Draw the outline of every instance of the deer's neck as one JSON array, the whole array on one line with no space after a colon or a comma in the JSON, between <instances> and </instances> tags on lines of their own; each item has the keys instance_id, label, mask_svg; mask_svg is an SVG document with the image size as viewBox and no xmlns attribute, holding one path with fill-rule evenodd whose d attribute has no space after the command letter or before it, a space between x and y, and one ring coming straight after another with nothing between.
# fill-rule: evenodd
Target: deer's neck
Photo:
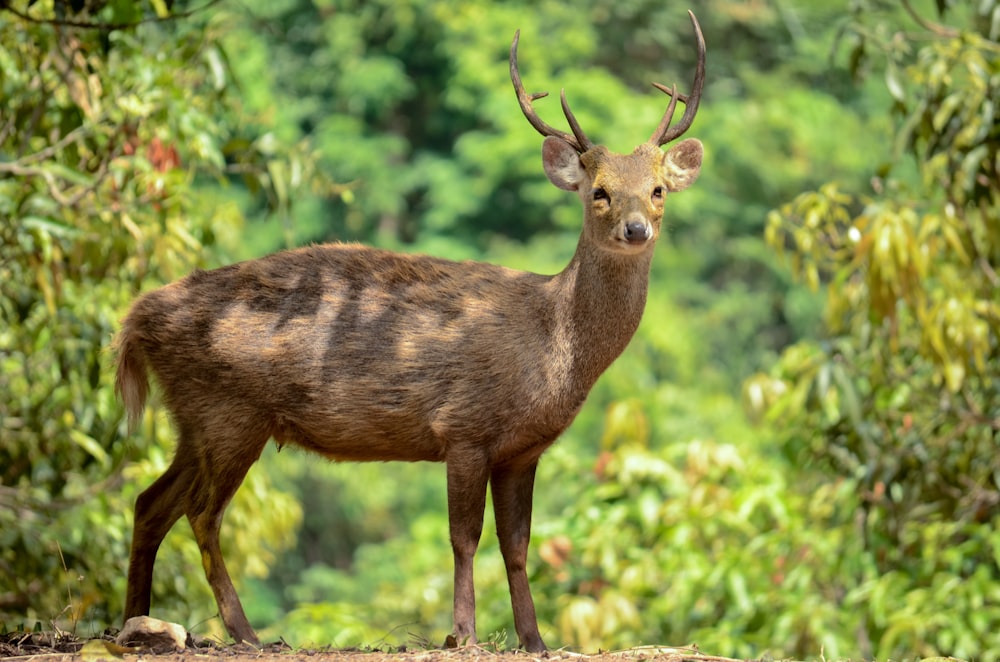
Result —
<instances>
[{"instance_id":1,"label":"deer's neck","mask_svg":"<svg viewBox=\"0 0 1000 662\"><path fill-rule=\"evenodd\" d=\"M639 255L622 255L600 250L581 244L567 268L553 279L560 291L562 307L559 313L572 349L574 381L588 390L596 380L622 352L636 331L645 307L653 248Z\"/></svg>"}]
</instances>

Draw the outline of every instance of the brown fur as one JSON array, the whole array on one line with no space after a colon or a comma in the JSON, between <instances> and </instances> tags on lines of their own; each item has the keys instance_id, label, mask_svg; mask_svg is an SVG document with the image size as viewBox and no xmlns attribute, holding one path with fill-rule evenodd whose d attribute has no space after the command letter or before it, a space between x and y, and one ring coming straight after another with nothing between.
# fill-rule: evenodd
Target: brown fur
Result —
<instances>
[{"instance_id":1,"label":"brown fur","mask_svg":"<svg viewBox=\"0 0 1000 662\"><path fill-rule=\"evenodd\" d=\"M584 205L584 224L577 251L566 269L553 277L521 272L494 265L399 254L355 245L323 245L292 250L210 271L200 271L139 298L125 319L117 341L118 367L116 384L133 427L139 419L148 393L147 370L154 372L179 434L176 456L168 471L137 498L125 618L149 612L153 565L160 542L181 514L189 517L224 624L234 639L257 643L223 563L218 536L223 511L270 437L282 444L295 444L337 461L434 461L446 463L451 538L455 560L455 637L475 641L475 603L471 564L481 533L487 485L491 486L501 549L507 568L516 628L522 647L544 651L525 571L535 465L544 451L573 420L594 382L626 346L638 326L646 300L649 269L667 192L684 189L696 178L701 162L701 143L686 139L664 154L656 145L643 144L630 155L615 155L598 146L579 156L565 140L550 136L543 145L543 165L553 184L578 193Z\"/></svg>"}]
</instances>

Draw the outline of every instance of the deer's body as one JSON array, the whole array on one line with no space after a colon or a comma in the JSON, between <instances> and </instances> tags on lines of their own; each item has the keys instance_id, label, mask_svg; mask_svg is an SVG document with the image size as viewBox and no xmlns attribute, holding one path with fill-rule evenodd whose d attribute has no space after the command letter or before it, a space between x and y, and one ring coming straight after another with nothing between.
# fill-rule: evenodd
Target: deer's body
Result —
<instances>
[{"instance_id":1,"label":"deer's body","mask_svg":"<svg viewBox=\"0 0 1000 662\"><path fill-rule=\"evenodd\" d=\"M574 418L595 381L626 346L640 322L646 299L649 270L667 192L685 189L698 176L703 148L697 140L683 140L664 154L658 147L672 137L668 121L679 95L673 92L669 111L652 139L628 155L616 155L588 142L564 103L574 136L555 131L536 118L516 72L516 39L512 51L512 74L525 115L547 136L542 149L544 170L555 185L578 193L584 205L584 226L574 258L560 274L546 277L493 265L399 254L355 245L323 245L293 250L207 272L200 271L140 298L126 317L116 343L118 359L117 387L134 426L148 394L147 371L154 372L180 435L173 465L137 499L125 618L149 613L154 556L165 534L182 514L190 520L223 621L233 638L257 643L224 565L218 535L224 509L270 438L343 461L433 461L446 463L450 528L455 560L455 637L459 641L476 639L472 560L481 534L487 485L492 489L500 547L507 567L515 624L522 646L544 651L525 574L534 474L539 457ZM681 124L686 130L698 101L693 95Z\"/></svg>"},{"instance_id":2,"label":"deer's body","mask_svg":"<svg viewBox=\"0 0 1000 662\"><path fill-rule=\"evenodd\" d=\"M578 259L557 277L543 276L486 264L405 255L354 245L324 245L294 250L190 276L151 293L136 303L124 324L119 347L123 360L145 361L160 383L166 404L181 423L204 427L225 411L261 441L256 444L235 437L230 453L257 452L271 436L281 443L294 443L336 460L444 461L462 452L487 453L491 465L543 450L572 420L594 381L623 349L639 323L645 299L648 259L622 266L609 254L604 282L588 278L581 289ZM139 381L145 377L136 371L122 376ZM130 411L141 411L141 402L128 402ZM597 357L590 351L595 345L605 350Z\"/></svg>"}]
</instances>

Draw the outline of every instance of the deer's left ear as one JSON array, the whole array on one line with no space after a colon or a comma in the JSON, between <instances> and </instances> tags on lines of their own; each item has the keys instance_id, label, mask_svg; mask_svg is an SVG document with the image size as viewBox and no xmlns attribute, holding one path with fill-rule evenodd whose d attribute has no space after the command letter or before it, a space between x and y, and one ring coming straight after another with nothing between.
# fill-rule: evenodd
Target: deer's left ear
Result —
<instances>
[{"instance_id":1,"label":"deer's left ear","mask_svg":"<svg viewBox=\"0 0 1000 662\"><path fill-rule=\"evenodd\" d=\"M671 147L663 156L663 173L664 181L669 191L674 192L681 191L689 187L699 177L703 155L703 147L700 141L693 138L688 138Z\"/></svg>"},{"instance_id":2,"label":"deer's left ear","mask_svg":"<svg viewBox=\"0 0 1000 662\"><path fill-rule=\"evenodd\" d=\"M575 191L583 180L585 172L576 149L566 141L558 137L550 136L544 140L542 148L544 170L552 183L559 188L569 191Z\"/></svg>"}]
</instances>

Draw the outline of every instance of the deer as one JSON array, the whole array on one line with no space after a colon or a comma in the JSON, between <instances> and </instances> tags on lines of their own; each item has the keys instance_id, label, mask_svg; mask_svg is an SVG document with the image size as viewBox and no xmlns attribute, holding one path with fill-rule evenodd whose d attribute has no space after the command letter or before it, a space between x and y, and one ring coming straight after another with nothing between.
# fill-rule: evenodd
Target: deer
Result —
<instances>
[{"instance_id":1,"label":"deer","mask_svg":"<svg viewBox=\"0 0 1000 662\"><path fill-rule=\"evenodd\" d=\"M331 243L297 248L211 270L199 270L137 298L126 315L113 345L117 364L115 384L132 433L142 418L153 373L177 434L176 452L167 470L136 498L124 619L149 614L154 563L162 539L183 514L189 520L224 627L235 641L261 645L245 614L220 550L220 528L226 507L271 438L280 448L289 443L334 461L427 461L445 464L449 534L454 564L453 629L449 644L476 642L473 560L482 534L487 488L492 494L497 536L508 579L514 624L520 647L533 652L545 651L526 571L535 476L538 460L575 418L596 380L624 350L639 325L646 302L651 263L668 194L685 190L699 177L703 143L691 137L662 149L686 132L696 116L705 77L705 41L695 14L689 12L699 52L691 95L654 82L671 99L651 138L623 156L588 140L561 92L562 109L571 133L546 125L532 105L547 93L526 94L517 66L518 30L510 47L510 75L522 113L542 137L543 171L556 187L577 194L583 206L583 227L571 262L557 275L542 275L485 263L400 253L357 244ZM671 126L678 100L686 105L681 121Z\"/></svg>"}]
</instances>

